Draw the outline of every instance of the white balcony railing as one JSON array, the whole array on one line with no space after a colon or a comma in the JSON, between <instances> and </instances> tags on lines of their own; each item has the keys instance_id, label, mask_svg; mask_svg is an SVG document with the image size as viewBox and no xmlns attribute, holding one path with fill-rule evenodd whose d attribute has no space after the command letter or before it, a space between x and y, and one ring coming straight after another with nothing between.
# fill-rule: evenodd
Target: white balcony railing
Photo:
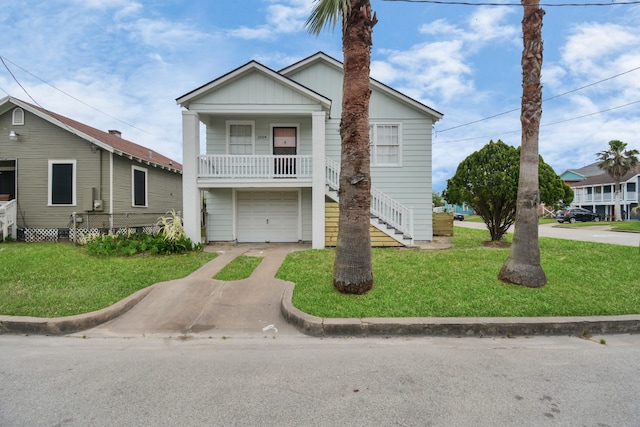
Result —
<instances>
[{"instance_id":1,"label":"white balcony railing","mask_svg":"<svg viewBox=\"0 0 640 427\"><path fill-rule=\"evenodd\" d=\"M401 204L386 194L374 187L371 187L371 214L376 217L381 221L397 230L407 237L413 237L413 210ZM336 162L329 158L326 158L326 169L325 173L327 186L336 191L339 187L340 165Z\"/></svg>"},{"instance_id":2,"label":"white balcony railing","mask_svg":"<svg viewBox=\"0 0 640 427\"><path fill-rule=\"evenodd\" d=\"M579 204L592 203L609 203L615 201L615 194L611 193L597 193L587 194L579 192L575 192L574 199L573 203ZM626 191L621 194L620 199L621 203L638 203L638 193L634 191Z\"/></svg>"},{"instance_id":3,"label":"white balcony railing","mask_svg":"<svg viewBox=\"0 0 640 427\"><path fill-rule=\"evenodd\" d=\"M200 155L198 163L198 178L211 179L259 179L292 178L312 178L312 156L292 155Z\"/></svg>"},{"instance_id":4,"label":"white balcony railing","mask_svg":"<svg viewBox=\"0 0 640 427\"><path fill-rule=\"evenodd\" d=\"M17 236L16 222L17 210L16 200L9 201L0 201L0 230L2 233L2 239L6 240L8 236L15 240ZM9 229L11 229L11 234L9 234Z\"/></svg>"}]
</instances>

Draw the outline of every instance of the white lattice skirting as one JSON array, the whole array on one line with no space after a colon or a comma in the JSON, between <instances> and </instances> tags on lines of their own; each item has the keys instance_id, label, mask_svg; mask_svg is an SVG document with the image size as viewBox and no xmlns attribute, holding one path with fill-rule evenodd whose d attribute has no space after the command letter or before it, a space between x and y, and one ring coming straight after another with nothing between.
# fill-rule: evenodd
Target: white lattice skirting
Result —
<instances>
[{"instance_id":1,"label":"white lattice skirting","mask_svg":"<svg viewBox=\"0 0 640 427\"><path fill-rule=\"evenodd\" d=\"M66 238L68 233L68 239L72 241L76 240L76 233L78 239L87 238L94 238L108 233L107 231L98 228L69 230L63 229L61 235L61 230L57 229L33 228L24 229L24 240L31 243L38 242L56 242L61 238ZM153 235L157 234L160 230L160 226L148 226L132 228L120 228L110 231L114 234L124 234L140 232Z\"/></svg>"}]
</instances>

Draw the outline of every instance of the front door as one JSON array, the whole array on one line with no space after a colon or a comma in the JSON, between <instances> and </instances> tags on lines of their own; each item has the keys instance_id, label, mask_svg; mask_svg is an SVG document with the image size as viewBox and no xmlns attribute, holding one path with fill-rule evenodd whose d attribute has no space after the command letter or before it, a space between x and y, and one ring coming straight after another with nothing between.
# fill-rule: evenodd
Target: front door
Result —
<instances>
[{"instance_id":1,"label":"front door","mask_svg":"<svg viewBox=\"0 0 640 427\"><path fill-rule=\"evenodd\" d=\"M0 160L0 195L2 195L2 199L6 198L7 200L11 200L16 198L16 160Z\"/></svg>"},{"instance_id":2,"label":"front door","mask_svg":"<svg viewBox=\"0 0 640 427\"><path fill-rule=\"evenodd\" d=\"M287 156L287 157L274 158L274 173L276 177L287 177L296 174L296 165L295 158L289 156L295 156L297 153L297 127L273 127L273 154L277 156Z\"/></svg>"}]
</instances>

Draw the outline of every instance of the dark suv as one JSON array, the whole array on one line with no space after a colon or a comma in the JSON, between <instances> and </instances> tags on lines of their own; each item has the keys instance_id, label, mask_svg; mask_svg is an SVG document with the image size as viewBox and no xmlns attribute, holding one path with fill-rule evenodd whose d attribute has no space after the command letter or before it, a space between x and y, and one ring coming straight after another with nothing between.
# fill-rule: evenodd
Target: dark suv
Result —
<instances>
[{"instance_id":1,"label":"dark suv","mask_svg":"<svg viewBox=\"0 0 640 427\"><path fill-rule=\"evenodd\" d=\"M595 213L586 209L582 208L568 208L570 209L556 212L556 220L560 223L567 222L574 223L577 221L584 221L582 222L591 221L599 221L600 217Z\"/></svg>"}]
</instances>

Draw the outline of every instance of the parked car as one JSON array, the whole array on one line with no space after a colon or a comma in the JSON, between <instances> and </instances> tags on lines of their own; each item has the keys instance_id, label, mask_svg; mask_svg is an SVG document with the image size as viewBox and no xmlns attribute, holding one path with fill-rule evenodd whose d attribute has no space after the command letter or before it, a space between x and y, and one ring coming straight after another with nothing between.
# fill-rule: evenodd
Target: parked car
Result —
<instances>
[{"instance_id":1,"label":"parked car","mask_svg":"<svg viewBox=\"0 0 640 427\"><path fill-rule=\"evenodd\" d=\"M464 215L459 213L454 213L453 215L453 219L456 220L463 221L464 219Z\"/></svg>"},{"instance_id":2,"label":"parked car","mask_svg":"<svg viewBox=\"0 0 640 427\"><path fill-rule=\"evenodd\" d=\"M599 221L600 219L599 215L588 210L583 208L568 208L570 209L558 211L556 214L556 220L560 223L568 222L573 223L580 221L584 222L589 221Z\"/></svg>"}]
</instances>

